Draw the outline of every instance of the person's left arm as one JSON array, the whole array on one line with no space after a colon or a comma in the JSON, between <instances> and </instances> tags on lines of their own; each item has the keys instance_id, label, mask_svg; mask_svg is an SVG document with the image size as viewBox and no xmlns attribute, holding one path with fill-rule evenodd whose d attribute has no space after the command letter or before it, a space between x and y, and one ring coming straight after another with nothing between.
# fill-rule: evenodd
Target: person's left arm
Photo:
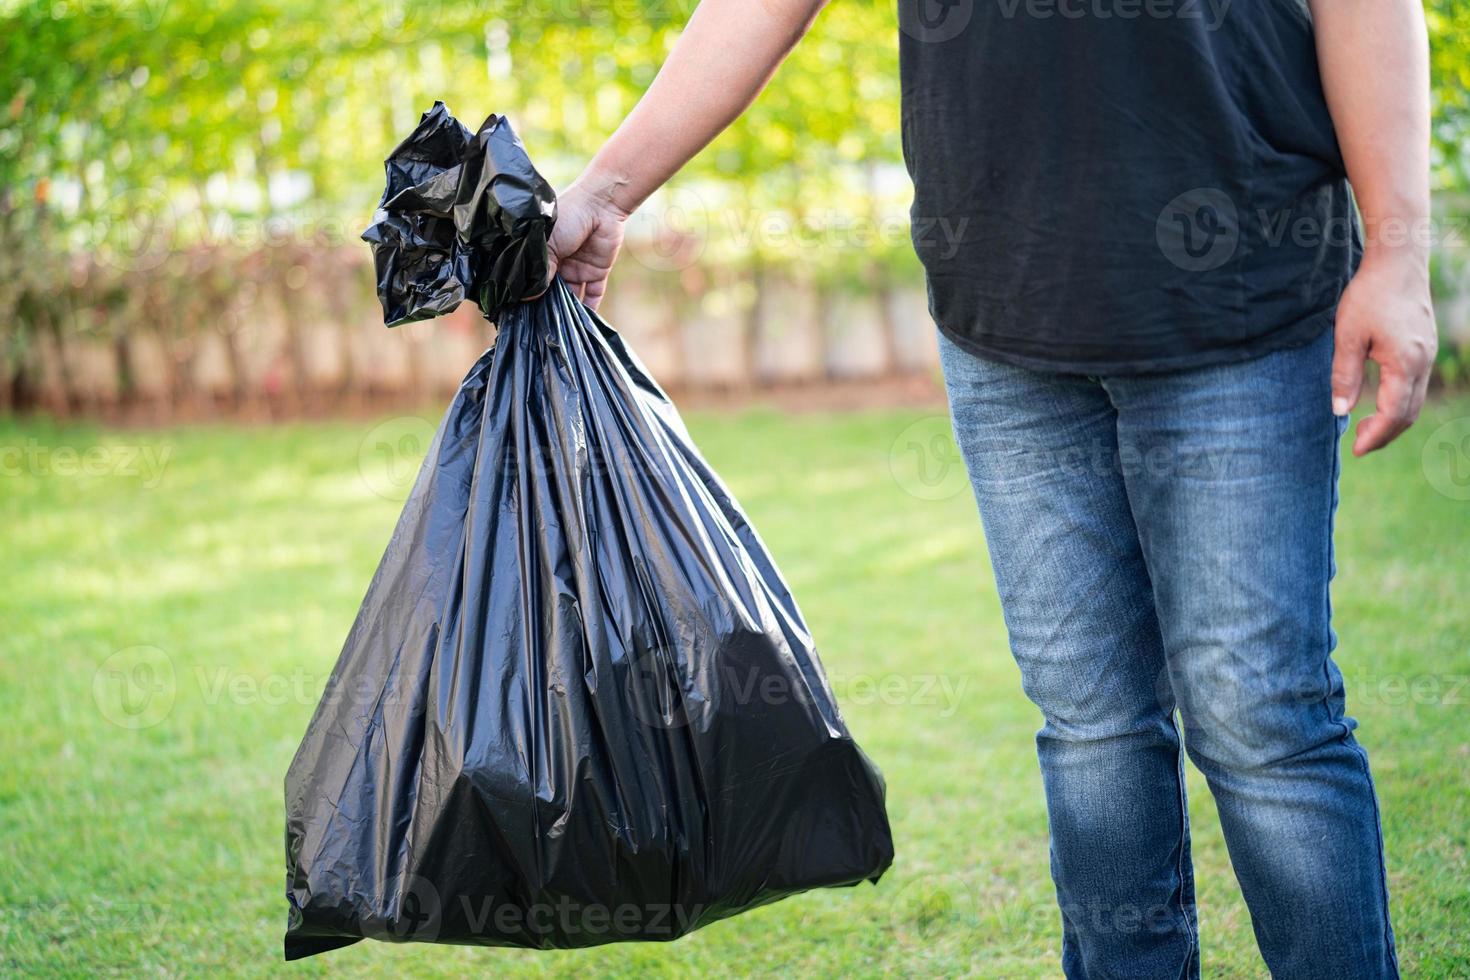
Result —
<instances>
[{"instance_id":1,"label":"person's left arm","mask_svg":"<svg viewBox=\"0 0 1470 980\"><path fill-rule=\"evenodd\" d=\"M1362 264L1341 297L1337 313L1332 384L1333 412L1347 415L1359 397L1366 359L1379 363L1380 377L1374 412L1359 423L1351 451L1359 456L1387 445L1414 422L1422 407L1437 347L1437 335L1428 276L1430 201L1428 160L1430 125L1427 31L1420 0L1309 0L1323 85L1354 195L1363 217L1366 241Z\"/></svg>"}]
</instances>

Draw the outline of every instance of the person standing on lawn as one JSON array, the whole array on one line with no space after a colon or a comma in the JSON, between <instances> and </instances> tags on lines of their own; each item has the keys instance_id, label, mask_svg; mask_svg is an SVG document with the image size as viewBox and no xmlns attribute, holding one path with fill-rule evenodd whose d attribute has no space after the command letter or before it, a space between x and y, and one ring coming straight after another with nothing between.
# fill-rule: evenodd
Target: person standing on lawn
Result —
<instances>
[{"instance_id":1,"label":"person standing on lawn","mask_svg":"<svg viewBox=\"0 0 1470 980\"><path fill-rule=\"evenodd\" d=\"M1417 0L900 0L904 156L914 182L913 241L925 267L956 435L972 478L1022 685L1045 717L1037 741L1051 828L1051 865L1062 916L1062 966L1068 978L1197 978L1200 969L1181 743L1208 781L1266 965L1276 978L1377 978L1397 976L1378 804L1332 652L1329 593L1340 442L1370 358L1381 368L1375 411L1357 425L1354 455L1385 446L1417 418L1437 344L1427 273L1429 115L1426 30ZM630 213L747 107L819 12L822 0L703 0L641 102L562 197L550 248L559 273L590 307L599 304Z\"/></svg>"}]
</instances>

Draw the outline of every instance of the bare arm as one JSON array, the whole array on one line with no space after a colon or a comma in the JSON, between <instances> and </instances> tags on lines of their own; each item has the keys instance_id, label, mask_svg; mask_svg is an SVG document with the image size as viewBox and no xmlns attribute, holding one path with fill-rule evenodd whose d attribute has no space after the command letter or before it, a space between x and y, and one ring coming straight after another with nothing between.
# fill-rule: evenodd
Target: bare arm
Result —
<instances>
[{"instance_id":1,"label":"bare arm","mask_svg":"<svg viewBox=\"0 0 1470 980\"><path fill-rule=\"evenodd\" d=\"M648 91L580 177L561 196L550 248L557 271L589 306L596 308L605 292L608 274L621 243L623 223L629 214L722 131L751 103L824 6L826 0L702 0Z\"/></svg>"},{"instance_id":2,"label":"bare arm","mask_svg":"<svg viewBox=\"0 0 1470 980\"><path fill-rule=\"evenodd\" d=\"M1422 407L1438 340L1428 282L1430 196L1428 164L1430 118L1426 27L1420 0L1310 0L1325 92L1354 193L1363 216L1367 244L1362 265L1342 297L1337 316L1332 388L1334 413L1345 415L1358 400L1366 358L1380 365L1380 382L1374 414L1360 422L1353 446L1355 456L1383 447L1413 423Z\"/></svg>"}]
</instances>

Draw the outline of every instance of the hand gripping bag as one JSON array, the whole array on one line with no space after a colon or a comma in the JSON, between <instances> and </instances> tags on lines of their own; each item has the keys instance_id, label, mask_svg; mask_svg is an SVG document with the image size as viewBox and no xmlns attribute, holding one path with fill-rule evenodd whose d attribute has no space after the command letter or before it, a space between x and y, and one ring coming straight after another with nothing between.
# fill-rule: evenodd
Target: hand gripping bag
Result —
<instances>
[{"instance_id":1,"label":"hand gripping bag","mask_svg":"<svg viewBox=\"0 0 1470 980\"><path fill-rule=\"evenodd\" d=\"M545 278L555 198L506 122L494 115L473 135L438 103L387 160L387 190L365 239L373 245L380 296L389 325L446 313L467 297L498 323L496 341L466 375L443 420L286 779L288 960L369 939L568 949L624 940L670 940L711 922L807 889L877 880L893 857L881 775L848 734L801 615L760 539L695 447L671 403L613 330L557 280L536 300Z\"/></svg>"}]
</instances>

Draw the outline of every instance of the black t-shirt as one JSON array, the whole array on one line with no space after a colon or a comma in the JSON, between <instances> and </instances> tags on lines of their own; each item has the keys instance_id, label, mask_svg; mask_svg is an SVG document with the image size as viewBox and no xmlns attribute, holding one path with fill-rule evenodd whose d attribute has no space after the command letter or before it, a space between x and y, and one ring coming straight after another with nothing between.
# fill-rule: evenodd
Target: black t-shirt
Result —
<instances>
[{"instance_id":1,"label":"black t-shirt","mask_svg":"<svg viewBox=\"0 0 1470 980\"><path fill-rule=\"evenodd\" d=\"M1027 367L1090 374L1147 372L1238 360L1309 342L1328 326L1361 249L1342 159L1322 90L1307 0L900 0L904 156L914 182L913 241L927 272L931 313L944 333L976 354Z\"/></svg>"}]
</instances>

